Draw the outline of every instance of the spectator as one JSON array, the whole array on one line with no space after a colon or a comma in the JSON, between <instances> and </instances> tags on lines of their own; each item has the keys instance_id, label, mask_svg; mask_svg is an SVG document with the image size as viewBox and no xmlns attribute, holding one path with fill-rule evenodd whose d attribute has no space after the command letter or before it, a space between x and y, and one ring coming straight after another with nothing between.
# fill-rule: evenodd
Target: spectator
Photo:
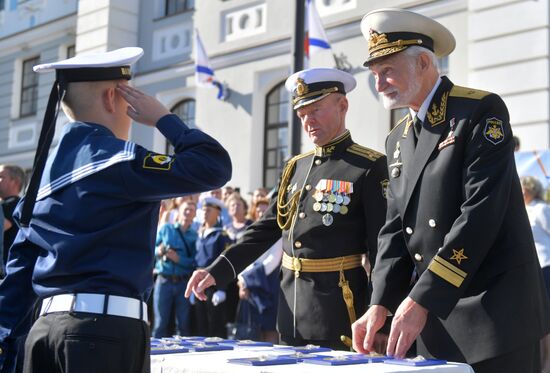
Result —
<instances>
[{"instance_id":1,"label":"spectator","mask_svg":"<svg viewBox=\"0 0 550 373\"><path fill-rule=\"evenodd\" d=\"M235 190L233 187L229 186L224 186L221 190L221 199L226 206L228 205L227 200L229 196L235 192Z\"/></svg>"},{"instance_id":2,"label":"spectator","mask_svg":"<svg viewBox=\"0 0 550 373\"><path fill-rule=\"evenodd\" d=\"M219 220L222 209L224 206L221 201L213 197L206 197L203 201L202 209L204 214L204 221L199 231L196 248L196 254L195 258L197 267L202 268L206 267L211 264L214 260L231 242L227 234L221 227ZM226 294L223 288L212 287L207 290L206 295L206 300L203 302L197 302L195 306L196 313L197 333L203 336L211 336L226 337L225 325L226 315L225 304Z\"/></svg>"},{"instance_id":3,"label":"spectator","mask_svg":"<svg viewBox=\"0 0 550 373\"><path fill-rule=\"evenodd\" d=\"M531 176L526 176L521 178L521 183L524 201L531 226L538 258L540 263L548 297L550 298L550 207L543 199L543 187L539 180ZM541 354L542 372L550 372L550 335L546 335L541 341Z\"/></svg>"},{"instance_id":4,"label":"spectator","mask_svg":"<svg viewBox=\"0 0 550 373\"><path fill-rule=\"evenodd\" d=\"M246 218L247 205L245 201L239 193L234 193L226 199L228 200L225 203L228 209L229 214L231 218L231 223L223 227L231 239L234 242L241 237L245 230L253 221Z\"/></svg>"},{"instance_id":5,"label":"spectator","mask_svg":"<svg viewBox=\"0 0 550 373\"><path fill-rule=\"evenodd\" d=\"M194 260L196 249L197 232L190 227L196 214L196 204L192 201L185 201L180 206L176 224L168 223L161 227L157 235L156 269L157 275L154 291L154 300L155 322L152 336L158 338L170 336L168 328L172 309L174 308L176 319L176 329L179 336L190 335L189 323L191 306L188 300L183 295L187 282L194 268Z\"/></svg>"},{"instance_id":6,"label":"spectator","mask_svg":"<svg viewBox=\"0 0 550 373\"><path fill-rule=\"evenodd\" d=\"M3 267L7 264L9 250L18 232L18 227L15 223L13 216L15 208L20 199L20 194L23 190L25 186L25 173L23 169L14 165L0 165L0 198L2 201L2 207L4 216L3 231L4 248L3 255Z\"/></svg>"},{"instance_id":7,"label":"spectator","mask_svg":"<svg viewBox=\"0 0 550 373\"><path fill-rule=\"evenodd\" d=\"M266 197L262 197L252 202L252 203L248 213L247 217L254 222L260 219L261 217L267 209L269 205L269 199Z\"/></svg>"}]
</instances>

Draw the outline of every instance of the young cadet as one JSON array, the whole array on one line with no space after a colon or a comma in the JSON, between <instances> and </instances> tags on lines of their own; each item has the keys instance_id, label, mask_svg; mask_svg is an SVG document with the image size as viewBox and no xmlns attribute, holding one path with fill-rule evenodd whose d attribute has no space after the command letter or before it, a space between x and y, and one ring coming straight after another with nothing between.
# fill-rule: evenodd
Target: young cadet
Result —
<instances>
[{"instance_id":1,"label":"young cadet","mask_svg":"<svg viewBox=\"0 0 550 373\"><path fill-rule=\"evenodd\" d=\"M243 237L205 270L196 270L187 286L186 297L193 291L199 299L205 299L204 290L210 286L225 286L242 270L282 237L284 254L282 259L281 292L278 311L278 327L282 342L291 345L315 344L335 348L345 348L340 339L342 335L349 336L355 315L363 313L368 303L368 279L362 264L362 257L368 255L373 264L378 232L384 221L386 208L385 189L387 183L386 156L354 143L344 123L349 103L345 95L356 87L356 81L352 75L336 69L316 68L297 72L287 79L286 87L292 93L294 108L316 149L292 158L284 168L278 190L264 216L249 227Z\"/></svg>"},{"instance_id":2,"label":"young cadet","mask_svg":"<svg viewBox=\"0 0 550 373\"><path fill-rule=\"evenodd\" d=\"M56 78L43 125L43 132L51 134L55 125L56 106L60 97L65 112L72 121L66 125L56 147L52 151L42 172L41 163L45 161L50 139L39 142L33 177L26 195L15 211L20 230L10 253L6 278L0 285L0 365L13 354L13 341L21 331L21 321L29 313L36 298L42 299L39 316L30 329L25 348L24 372L149 372L150 366L146 300L151 289L155 239L160 200L222 187L231 176L231 163L227 153L218 142L199 130L190 129L155 99L129 86L130 66L144 54L141 48L124 48L111 52L85 55L54 63L34 66L36 72L56 71ZM132 119L158 129L174 146L175 155L157 154L129 141L128 137Z\"/></svg>"},{"instance_id":3,"label":"young cadet","mask_svg":"<svg viewBox=\"0 0 550 373\"><path fill-rule=\"evenodd\" d=\"M393 314L387 350L388 355L402 357L416 338L418 353L423 356L470 363L476 372L540 372L539 339L549 331L550 312L514 160L514 144L507 108L499 95L455 85L446 77L439 75L436 58L448 55L455 48L455 38L445 27L428 17L400 9L381 9L367 13L360 26L368 41L369 55L365 64L375 77L377 89L387 110L406 106L410 111L388 136L386 146L390 179L388 191L388 212L386 222L380 233L377 261L373 276L373 295L368 312L354 324L354 348L361 353L371 349L375 333L385 323L389 314ZM411 290L410 283L413 270L419 275Z\"/></svg>"}]
</instances>

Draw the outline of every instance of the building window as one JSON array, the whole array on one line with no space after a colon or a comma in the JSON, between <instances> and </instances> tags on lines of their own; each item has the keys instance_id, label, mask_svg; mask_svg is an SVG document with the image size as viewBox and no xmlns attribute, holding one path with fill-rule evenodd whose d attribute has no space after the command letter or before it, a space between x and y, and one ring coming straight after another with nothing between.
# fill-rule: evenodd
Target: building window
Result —
<instances>
[{"instance_id":1,"label":"building window","mask_svg":"<svg viewBox=\"0 0 550 373\"><path fill-rule=\"evenodd\" d=\"M28 116L36 114L37 107L38 79L38 74L35 73L32 68L39 63L39 57L36 57L23 61L21 94L20 109L20 117Z\"/></svg>"},{"instance_id":2,"label":"building window","mask_svg":"<svg viewBox=\"0 0 550 373\"><path fill-rule=\"evenodd\" d=\"M264 157L263 186L269 188L276 186L285 161L289 155L288 146L289 99L288 93L284 86L284 82L281 82L268 93L266 100L266 114L264 140Z\"/></svg>"},{"instance_id":3,"label":"building window","mask_svg":"<svg viewBox=\"0 0 550 373\"><path fill-rule=\"evenodd\" d=\"M165 16L168 16L183 12L194 8L194 0L166 0L165 5Z\"/></svg>"},{"instance_id":4,"label":"building window","mask_svg":"<svg viewBox=\"0 0 550 373\"><path fill-rule=\"evenodd\" d=\"M75 57L76 53L76 49L75 45L70 45L72 46L68 46L67 48L66 55L67 53L67 58L70 58Z\"/></svg>"},{"instance_id":5,"label":"building window","mask_svg":"<svg viewBox=\"0 0 550 373\"><path fill-rule=\"evenodd\" d=\"M177 115L188 127L192 128L196 128L195 119L195 100L191 99L186 99L179 102L171 109L171 112ZM166 146L166 154L173 154L174 150L173 146L167 141Z\"/></svg>"},{"instance_id":6,"label":"building window","mask_svg":"<svg viewBox=\"0 0 550 373\"><path fill-rule=\"evenodd\" d=\"M0 11L3 11L5 8L5 0L0 0Z\"/></svg>"}]
</instances>

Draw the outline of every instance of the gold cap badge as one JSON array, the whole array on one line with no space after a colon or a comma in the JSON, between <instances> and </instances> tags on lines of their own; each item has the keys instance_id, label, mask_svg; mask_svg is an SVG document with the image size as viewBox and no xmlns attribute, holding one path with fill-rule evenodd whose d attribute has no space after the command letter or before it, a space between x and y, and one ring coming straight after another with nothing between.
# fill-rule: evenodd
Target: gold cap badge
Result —
<instances>
[{"instance_id":1,"label":"gold cap badge","mask_svg":"<svg viewBox=\"0 0 550 373\"><path fill-rule=\"evenodd\" d=\"M300 78L297 78L296 83L296 92L297 96L302 96L308 93L308 87L304 80Z\"/></svg>"}]
</instances>

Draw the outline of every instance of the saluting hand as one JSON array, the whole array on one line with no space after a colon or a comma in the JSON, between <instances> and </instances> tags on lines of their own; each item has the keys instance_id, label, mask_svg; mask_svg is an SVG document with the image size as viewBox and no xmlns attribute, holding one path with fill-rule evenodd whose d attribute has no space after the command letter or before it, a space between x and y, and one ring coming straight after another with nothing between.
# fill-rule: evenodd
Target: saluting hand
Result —
<instances>
[{"instance_id":1,"label":"saluting hand","mask_svg":"<svg viewBox=\"0 0 550 373\"><path fill-rule=\"evenodd\" d=\"M127 113L129 117L136 121L149 126L155 126L159 119L171 112L161 103L155 98L144 93L143 92L124 83L119 83L117 86L117 91L129 105Z\"/></svg>"},{"instance_id":2,"label":"saluting hand","mask_svg":"<svg viewBox=\"0 0 550 373\"><path fill-rule=\"evenodd\" d=\"M210 273L203 269L199 269L194 271L192 275L187 284L185 295L186 299L190 297L191 293L195 294L196 298L202 301L206 301L207 297L204 291L208 288L216 284L214 277L210 275Z\"/></svg>"},{"instance_id":3,"label":"saluting hand","mask_svg":"<svg viewBox=\"0 0 550 373\"><path fill-rule=\"evenodd\" d=\"M394 316L388 341L387 354L400 359L404 358L408 350L411 346L413 342L423 329L427 321L428 310L409 297L406 297L398 308Z\"/></svg>"}]
</instances>

